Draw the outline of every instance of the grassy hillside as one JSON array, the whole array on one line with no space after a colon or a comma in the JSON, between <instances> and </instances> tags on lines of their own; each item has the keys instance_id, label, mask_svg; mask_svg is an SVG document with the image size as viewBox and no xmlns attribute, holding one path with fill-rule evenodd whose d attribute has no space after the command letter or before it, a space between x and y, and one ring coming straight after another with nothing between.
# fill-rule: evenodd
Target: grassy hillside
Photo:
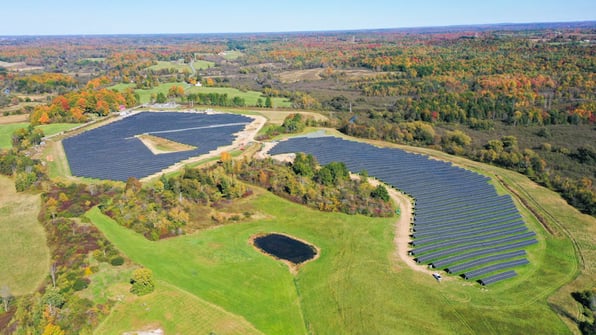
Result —
<instances>
[{"instance_id":1,"label":"grassy hillside","mask_svg":"<svg viewBox=\"0 0 596 335\"><path fill-rule=\"evenodd\" d=\"M16 193L13 181L8 177L0 176L0 234L2 241L0 245L0 289L5 286L16 296L31 293L38 287L49 271L49 251L46 242L44 229L37 220L37 214L40 208L40 195L25 193Z\"/></svg>"},{"instance_id":2,"label":"grassy hillside","mask_svg":"<svg viewBox=\"0 0 596 335\"><path fill-rule=\"evenodd\" d=\"M191 235L157 242L150 242L118 225L95 209L87 214L112 242L133 260L152 269L158 278L245 318L265 334L303 334L307 331L319 334L418 334L422 331L429 334L516 333L569 333L568 329L546 303L547 297L573 278L577 272L577 263L572 243L564 237L548 236L536 221L530 221L530 225L539 235L539 244L529 249L530 266L519 268L519 277L482 289L479 285L452 278L439 284L431 276L413 271L395 257L393 241L394 232L393 219L375 219L314 211L265 193L254 200L255 207L268 218L245 224L225 226ZM272 231L287 233L309 241L322 249L320 259L305 265L294 278L285 265L258 253L247 242L253 234Z\"/></svg>"}]
</instances>

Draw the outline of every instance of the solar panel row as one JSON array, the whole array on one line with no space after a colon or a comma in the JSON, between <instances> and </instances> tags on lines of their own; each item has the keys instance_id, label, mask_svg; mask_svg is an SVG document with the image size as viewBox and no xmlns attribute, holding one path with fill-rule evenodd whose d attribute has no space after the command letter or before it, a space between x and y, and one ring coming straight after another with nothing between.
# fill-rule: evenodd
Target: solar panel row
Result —
<instances>
[{"instance_id":1,"label":"solar panel row","mask_svg":"<svg viewBox=\"0 0 596 335\"><path fill-rule=\"evenodd\" d=\"M464 278L471 279L477 277L500 270L528 264L530 262L525 258L520 259L492 265L482 268L464 273Z\"/></svg>"},{"instance_id":2,"label":"solar panel row","mask_svg":"<svg viewBox=\"0 0 596 335\"><path fill-rule=\"evenodd\" d=\"M473 268L483 264L487 264L491 262L504 260L521 256L525 256L526 252L523 250L518 250L502 254L492 255L484 258L476 259L472 261L448 267L446 271L450 273L457 273L467 271Z\"/></svg>"},{"instance_id":3,"label":"solar panel row","mask_svg":"<svg viewBox=\"0 0 596 335\"><path fill-rule=\"evenodd\" d=\"M430 265L435 268L444 268L450 265L463 261L469 260L483 255L492 254L505 251L521 248L537 243L538 242L534 239L511 243L497 247L491 246L486 248L473 251L446 258L441 259L437 261L432 262Z\"/></svg>"},{"instance_id":4,"label":"solar panel row","mask_svg":"<svg viewBox=\"0 0 596 335\"><path fill-rule=\"evenodd\" d=\"M511 278L516 276L518 274L514 271L512 270L504 272L500 273L499 273L479 280L480 284L484 286L487 285L500 281Z\"/></svg>"}]
</instances>

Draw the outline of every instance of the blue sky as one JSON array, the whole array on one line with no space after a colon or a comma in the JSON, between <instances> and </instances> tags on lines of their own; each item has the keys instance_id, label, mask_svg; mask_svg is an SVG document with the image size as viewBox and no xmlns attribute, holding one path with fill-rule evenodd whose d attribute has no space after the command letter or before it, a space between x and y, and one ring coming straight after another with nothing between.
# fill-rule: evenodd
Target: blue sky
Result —
<instances>
[{"instance_id":1,"label":"blue sky","mask_svg":"<svg viewBox=\"0 0 596 335\"><path fill-rule=\"evenodd\" d=\"M5 0L0 7L0 35L113 34L174 33L264 32L333 30L414 27L471 24L579 21L596 20L596 0L441 0L363 0L359 1L345 0L300 0L296 1L234 0L108 0L96 1L74 0Z\"/></svg>"}]
</instances>

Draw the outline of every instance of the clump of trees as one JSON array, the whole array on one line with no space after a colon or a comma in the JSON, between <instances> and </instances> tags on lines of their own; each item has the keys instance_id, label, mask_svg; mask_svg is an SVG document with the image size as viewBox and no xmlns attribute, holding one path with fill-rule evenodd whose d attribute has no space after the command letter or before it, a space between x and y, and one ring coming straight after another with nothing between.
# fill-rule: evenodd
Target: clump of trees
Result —
<instances>
[{"instance_id":1,"label":"clump of trees","mask_svg":"<svg viewBox=\"0 0 596 335\"><path fill-rule=\"evenodd\" d=\"M168 178L164 176L150 186L145 188L136 178L129 178L124 189L102 203L101 210L122 225L142 234L148 239L153 240L183 234L184 228L190 221L192 208L196 206L212 206L223 200L237 199L246 195L247 191L246 186L226 171L224 166L215 166L210 168L202 169L186 168L180 175Z\"/></svg>"},{"instance_id":2,"label":"clump of trees","mask_svg":"<svg viewBox=\"0 0 596 335\"><path fill-rule=\"evenodd\" d=\"M303 204L319 210L341 212L349 214L359 214L384 217L393 215L393 209L386 189L381 185L375 188L364 178L358 178L352 179L346 166L340 162L332 162L321 167L312 155L298 153L292 164L286 164L270 159L256 160L243 164L238 175L242 179L250 183L258 185L278 195L297 203Z\"/></svg>"},{"instance_id":3,"label":"clump of trees","mask_svg":"<svg viewBox=\"0 0 596 335\"><path fill-rule=\"evenodd\" d=\"M49 104L37 106L30 115L30 121L32 125L45 124L59 122L82 122L87 120L89 114L96 114L102 116L106 116L111 112L118 111L121 106L132 107L136 105L139 99L132 89L128 89L123 92L119 92L115 90L110 90L102 87L110 83L109 79L105 77L101 77L89 81L85 88L79 91L75 91L55 97Z\"/></svg>"},{"instance_id":4,"label":"clump of trees","mask_svg":"<svg viewBox=\"0 0 596 335\"><path fill-rule=\"evenodd\" d=\"M201 105L213 106L234 107L242 107L246 106L245 99L237 96L230 98L227 93L189 93L186 97L187 101L195 103Z\"/></svg>"},{"instance_id":5,"label":"clump of trees","mask_svg":"<svg viewBox=\"0 0 596 335\"><path fill-rule=\"evenodd\" d=\"M140 268L135 270L134 270L130 282L132 286L131 287L130 292L136 295L141 296L148 294L154 291L155 287L153 277L153 273L150 269L146 268Z\"/></svg>"},{"instance_id":6,"label":"clump of trees","mask_svg":"<svg viewBox=\"0 0 596 335\"><path fill-rule=\"evenodd\" d=\"M268 125L258 137L259 140L263 140L270 139L281 134L286 134L299 133L303 131L307 126L315 123L314 121L306 118L300 113L294 113L287 116L281 126L275 125Z\"/></svg>"},{"instance_id":7,"label":"clump of trees","mask_svg":"<svg viewBox=\"0 0 596 335\"><path fill-rule=\"evenodd\" d=\"M0 174L15 177L15 187L18 192L21 192L40 185L47 177L44 166L42 165L41 161L30 158L20 151L14 149L0 152Z\"/></svg>"},{"instance_id":8,"label":"clump of trees","mask_svg":"<svg viewBox=\"0 0 596 335\"><path fill-rule=\"evenodd\" d=\"M582 305L583 313L586 319L578 322L578 326L580 330L583 335L592 335L596 334L596 295L595 290L584 290L586 291L573 292L571 295L576 301Z\"/></svg>"}]
</instances>

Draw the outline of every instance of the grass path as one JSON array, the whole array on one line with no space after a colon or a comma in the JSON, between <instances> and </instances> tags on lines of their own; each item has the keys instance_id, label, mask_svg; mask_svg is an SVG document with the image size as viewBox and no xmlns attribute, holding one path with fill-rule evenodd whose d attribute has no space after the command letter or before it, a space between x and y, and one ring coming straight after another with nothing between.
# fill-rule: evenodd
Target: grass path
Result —
<instances>
[{"instance_id":1,"label":"grass path","mask_svg":"<svg viewBox=\"0 0 596 335\"><path fill-rule=\"evenodd\" d=\"M33 292L46 277L49 267L49 250L46 243L46 239L44 230L37 220L37 215L40 209L40 198L38 194L16 193L13 181L7 177L0 175L0 288L7 286L12 294L17 296Z\"/></svg>"}]
</instances>

